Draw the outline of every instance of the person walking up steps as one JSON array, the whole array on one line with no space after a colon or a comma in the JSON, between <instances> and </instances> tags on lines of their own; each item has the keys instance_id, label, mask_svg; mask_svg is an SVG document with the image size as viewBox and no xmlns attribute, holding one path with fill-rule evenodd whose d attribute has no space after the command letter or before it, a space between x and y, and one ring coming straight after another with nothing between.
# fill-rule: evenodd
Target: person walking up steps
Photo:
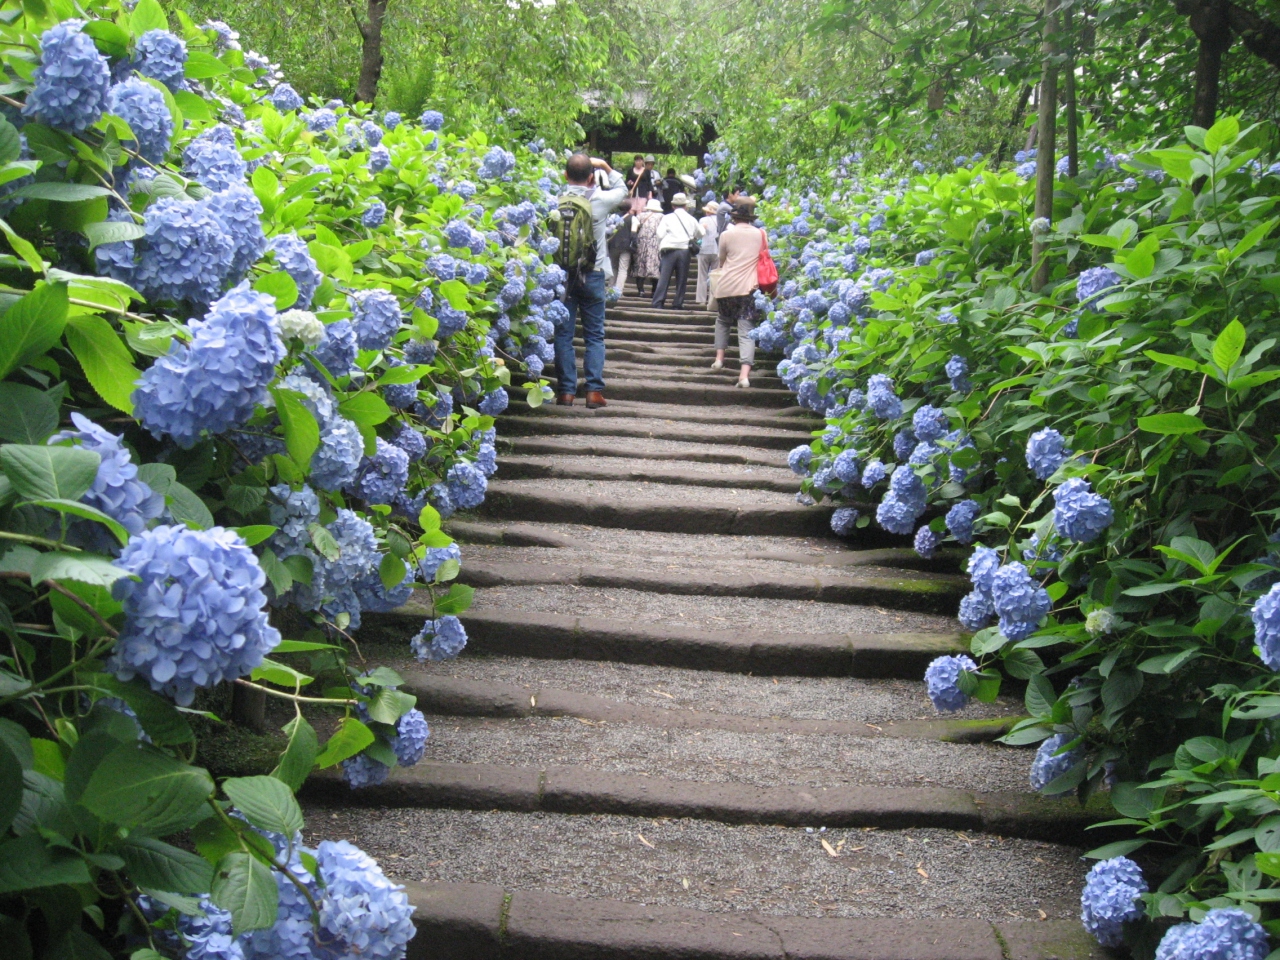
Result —
<instances>
[{"instance_id":1,"label":"person walking up steps","mask_svg":"<svg viewBox=\"0 0 1280 960\"><path fill-rule=\"evenodd\" d=\"M719 232L716 214L720 205L713 201L706 204L703 208L704 215L699 221L703 228L704 233L697 260L698 270L695 295L695 304L706 305L709 297L709 273L718 266L718 248L717 241Z\"/></svg>"},{"instance_id":2,"label":"person walking up steps","mask_svg":"<svg viewBox=\"0 0 1280 960\"><path fill-rule=\"evenodd\" d=\"M630 268L636 281L637 292L643 296L646 278L651 281L655 290L660 267L660 256L657 232L659 224L663 218L661 202L654 198L650 198L641 214L635 217L632 228L635 238Z\"/></svg>"},{"instance_id":3,"label":"person walking up steps","mask_svg":"<svg viewBox=\"0 0 1280 960\"><path fill-rule=\"evenodd\" d=\"M741 201L732 208L730 225L718 238L718 259L720 270L717 282L717 316L715 328L716 359L710 367L715 371L723 368L731 323L737 325L740 369L737 387L746 388L750 386L749 376L754 360L755 343L748 335L755 323L756 313L753 295L758 286L757 265L765 241L764 232L752 225L755 215L755 204Z\"/></svg>"},{"instance_id":4,"label":"person walking up steps","mask_svg":"<svg viewBox=\"0 0 1280 960\"><path fill-rule=\"evenodd\" d=\"M660 276L651 303L652 307L663 308L673 272L677 277L672 309L683 309L690 258L704 232L704 227L687 211L690 201L685 193L676 193L672 198L674 212L663 217L657 228L657 235L660 254Z\"/></svg>"},{"instance_id":5,"label":"person walking up steps","mask_svg":"<svg viewBox=\"0 0 1280 960\"><path fill-rule=\"evenodd\" d=\"M605 234L607 217L626 201L628 191L622 176L603 160L576 153L567 160L565 171L567 185L557 207L564 236L559 254L569 272L564 303L568 312L556 324L554 349L558 391L557 404L572 406L577 393L577 366L573 340L578 317L581 313L584 344L583 364L586 378L586 406L592 409L605 406L603 373L605 356L604 334L606 273L610 268ZM606 188L595 186L594 173L598 169L606 175ZM588 216L590 220L590 236L575 218Z\"/></svg>"},{"instance_id":6,"label":"person walking up steps","mask_svg":"<svg viewBox=\"0 0 1280 960\"><path fill-rule=\"evenodd\" d=\"M613 272L612 286L621 293L624 289L628 277L636 239L634 231L635 216L628 210L613 234L608 240L608 250Z\"/></svg>"}]
</instances>

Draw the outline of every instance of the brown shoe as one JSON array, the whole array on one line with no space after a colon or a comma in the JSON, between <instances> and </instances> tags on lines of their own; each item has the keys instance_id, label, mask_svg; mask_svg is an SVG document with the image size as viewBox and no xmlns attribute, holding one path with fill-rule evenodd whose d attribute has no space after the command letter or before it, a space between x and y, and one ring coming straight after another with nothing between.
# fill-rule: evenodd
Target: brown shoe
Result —
<instances>
[{"instance_id":1,"label":"brown shoe","mask_svg":"<svg viewBox=\"0 0 1280 960\"><path fill-rule=\"evenodd\" d=\"M587 393L586 402L586 407L589 409L601 408L607 406L605 399L602 393L597 391L591 391Z\"/></svg>"},{"instance_id":2,"label":"brown shoe","mask_svg":"<svg viewBox=\"0 0 1280 960\"><path fill-rule=\"evenodd\" d=\"M573 406L575 399L575 395L571 394L563 393L558 396L556 401L557 405L568 406Z\"/></svg>"}]
</instances>

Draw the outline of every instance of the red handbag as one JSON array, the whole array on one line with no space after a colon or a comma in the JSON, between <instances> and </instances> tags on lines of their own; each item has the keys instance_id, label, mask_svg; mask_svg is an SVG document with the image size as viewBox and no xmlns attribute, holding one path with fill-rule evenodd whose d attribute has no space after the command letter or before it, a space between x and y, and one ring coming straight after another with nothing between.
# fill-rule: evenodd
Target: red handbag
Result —
<instances>
[{"instance_id":1,"label":"red handbag","mask_svg":"<svg viewBox=\"0 0 1280 960\"><path fill-rule=\"evenodd\" d=\"M776 266L769 252L767 236L764 230L761 230L762 244L757 263L757 280L760 291L764 294L770 296L776 292L779 276Z\"/></svg>"}]
</instances>

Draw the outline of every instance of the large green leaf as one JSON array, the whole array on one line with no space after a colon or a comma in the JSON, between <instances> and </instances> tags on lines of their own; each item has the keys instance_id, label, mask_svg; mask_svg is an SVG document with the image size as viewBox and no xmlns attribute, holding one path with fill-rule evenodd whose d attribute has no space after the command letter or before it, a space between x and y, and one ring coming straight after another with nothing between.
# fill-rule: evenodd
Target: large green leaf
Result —
<instances>
[{"instance_id":1,"label":"large green leaf","mask_svg":"<svg viewBox=\"0 0 1280 960\"><path fill-rule=\"evenodd\" d=\"M1183 413L1166 413L1138 418L1137 424L1141 430L1151 433L1167 435L1174 435L1196 433L1206 428L1206 424L1196 416Z\"/></svg>"},{"instance_id":2,"label":"large green leaf","mask_svg":"<svg viewBox=\"0 0 1280 960\"><path fill-rule=\"evenodd\" d=\"M288 744L277 765L270 775L279 779L291 789L297 791L302 785L313 768L319 751L316 733L307 720L299 714L283 728L288 738Z\"/></svg>"},{"instance_id":3,"label":"large green leaf","mask_svg":"<svg viewBox=\"0 0 1280 960\"><path fill-rule=\"evenodd\" d=\"M84 807L102 819L119 826L154 836L163 836L192 825L200 819L206 810L206 800L213 794L213 783L206 770L183 763L156 749L143 745L128 745L116 749L93 773L79 801Z\"/></svg>"},{"instance_id":4,"label":"large green leaf","mask_svg":"<svg viewBox=\"0 0 1280 960\"><path fill-rule=\"evenodd\" d=\"M77 500L93 485L102 458L96 453L79 447L50 446L30 444L8 444L0 448L0 465L18 496L25 500Z\"/></svg>"},{"instance_id":5,"label":"large green leaf","mask_svg":"<svg viewBox=\"0 0 1280 960\"><path fill-rule=\"evenodd\" d=\"M37 199L71 203L111 196L111 191L101 186L57 181L44 181L23 186L14 191L15 196L31 199Z\"/></svg>"},{"instance_id":6,"label":"large green leaf","mask_svg":"<svg viewBox=\"0 0 1280 960\"><path fill-rule=\"evenodd\" d=\"M302 830L304 824L303 815L291 789L281 780L268 775L226 779L222 785L223 790L238 810L253 826L289 837Z\"/></svg>"},{"instance_id":7,"label":"large green leaf","mask_svg":"<svg viewBox=\"0 0 1280 960\"><path fill-rule=\"evenodd\" d=\"M278 892L272 870L249 853L233 850L219 862L210 894L215 905L231 912L233 931L236 935L252 930L270 928L277 918Z\"/></svg>"},{"instance_id":8,"label":"large green leaf","mask_svg":"<svg viewBox=\"0 0 1280 960\"><path fill-rule=\"evenodd\" d=\"M132 393L141 372L133 365L132 355L110 323L100 316L89 315L72 318L66 326L66 339L88 380L105 402L130 415L133 411Z\"/></svg>"},{"instance_id":9,"label":"large green leaf","mask_svg":"<svg viewBox=\"0 0 1280 960\"><path fill-rule=\"evenodd\" d=\"M90 882L90 875L86 864L79 854L60 847L50 846L40 834L33 832L0 845L0 895L32 889Z\"/></svg>"},{"instance_id":10,"label":"large green leaf","mask_svg":"<svg viewBox=\"0 0 1280 960\"><path fill-rule=\"evenodd\" d=\"M5 742L0 741L0 834L7 830L21 807L24 789L22 764Z\"/></svg>"},{"instance_id":11,"label":"large green leaf","mask_svg":"<svg viewBox=\"0 0 1280 960\"><path fill-rule=\"evenodd\" d=\"M277 388L271 391L276 401L276 407L285 435L285 442L290 458L304 471L308 470L312 456L319 446L320 434L319 427L315 417L307 406L303 395L291 390Z\"/></svg>"},{"instance_id":12,"label":"large green leaf","mask_svg":"<svg viewBox=\"0 0 1280 960\"><path fill-rule=\"evenodd\" d=\"M1212 348L1212 354L1214 362L1223 372L1229 371L1242 354L1246 339L1246 332L1244 326L1234 318L1222 331L1216 339Z\"/></svg>"},{"instance_id":13,"label":"large green leaf","mask_svg":"<svg viewBox=\"0 0 1280 960\"><path fill-rule=\"evenodd\" d=\"M180 894L206 891L210 888L213 877L213 866L201 856L150 837L130 837L126 842L113 850L125 861L128 876L132 882L141 886Z\"/></svg>"},{"instance_id":14,"label":"large green leaf","mask_svg":"<svg viewBox=\"0 0 1280 960\"><path fill-rule=\"evenodd\" d=\"M43 282L30 293L13 303L0 318L0 379L7 377L12 371L42 355L59 342L67 319L68 302L67 285L61 282L52 283Z\"/></svg>"},{"instance_id":15,"label":"large green leaf","mask_svg":"<svg viewBox=\"0 0 1280 960\"><path fill-rule=\"evenodd\" d=\"M58 427L59 413L57 404L43 391L27 385L10 382L0 382L0 407L5 413L0 419L0 439L17 444L43 444Z\"/></svg>"},{"instance_id":16,"label":"large green leaf","mask_svg":"<svg viewBox=\"0 0 1280 960\"><path fill-rule=\"evenodd\" d=\"M337 731L330 737L316 761L317 765L323 769L334 765L356 754L375 741L374 734L361 722L353 717L344 717L340 722Z\"/></svg>"}]
</instances>

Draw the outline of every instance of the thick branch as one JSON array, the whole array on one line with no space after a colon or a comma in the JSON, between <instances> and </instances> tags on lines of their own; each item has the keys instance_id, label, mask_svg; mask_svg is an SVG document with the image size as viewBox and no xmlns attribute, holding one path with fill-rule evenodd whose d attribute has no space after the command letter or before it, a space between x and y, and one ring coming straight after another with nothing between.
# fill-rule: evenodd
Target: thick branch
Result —
<instances>
[{"instance_id":1,"label":"thick branch","mask_svg":"<svg viewBox=\"0 0 1280 960\"><path fill-rule=\"evenodd\" d=\"M1225 6L1228 21L1232 30L1238 33L1247 50L1275 67L1280 68L1280 26L1263 17L1255 12L1228 0Z\"/></svg>"},{"instance_id":2,"label":"thick branch","mask_svg":"<svg viewBox=\"0 0 1280 960\"><path fill-rule=\"evenodd\" d=\"M356 95L358 101L373 104L375 99L384 61L382 50L382 32L387 7L389 0L368 0L366 25L362 28L362 60Z\"/></svg>"}]
</instances>

